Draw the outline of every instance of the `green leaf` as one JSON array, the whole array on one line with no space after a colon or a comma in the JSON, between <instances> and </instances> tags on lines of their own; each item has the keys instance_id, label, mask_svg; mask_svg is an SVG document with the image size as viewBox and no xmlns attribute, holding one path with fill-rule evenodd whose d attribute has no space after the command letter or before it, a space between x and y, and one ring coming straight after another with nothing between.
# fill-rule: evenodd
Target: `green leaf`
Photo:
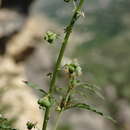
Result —
<instances>
[{"instance_id":1,"label":"green leaf","mask_svg":"<svg viewBox=\"0 0 130 130\"><path fill-rule=\"evenodd\" d=\"M38 87L38 86L34 84L27 81L23 81L26 85L32 88L37 89Z\"/></svg>"},{"instance_id":2,"label":"green leaf","mask_svg":"<svg viewBox=\"0 0 130 130\"><path fill-rule=\"evenodd\" d=\"M89 98L88 97L88 95L82 91L79 91L75 89L73 92L73 93L76 97L78 93L79 96L86 98L85 99Z\"/></svg>"},{"instance_id":3,"label":"green leaf","mask_svg":"<svg viewBox=\"0 0 130 130\"><path fill-rule=\"evenodd\" d=\"M92 84L87 81L84 81L86 82L80 85L85 85L92 88L96 90L101 90L101 88L94 84Z\"/></svg>"},{"instance_id":4,"label":"green leaf","mask_svg":"<svg viewBox=\"0 0 130 130\"><path fill-rule=\"evenodd\" d=\"M45 95L47 95L47 92L42 89L39 88L38 85L32 83L27 81L23 81L26 85L41 92Z\"/></svg>"},{"instance_id":5,"label":"green leaf","mask_svg":"<svg viewBox=\"0 0 130 130\"><path fill-rule=\"evenodd\" d=\"M86 109L95 113L101 116L103 116L103 117L112 121L115 123L117 122L112 118L112 117L104 115L105 114L99 111L95 109L97 108L95 108L87 104L81 103L77 103L79 104L75 104L68 107L65 109L75 108L79 108Z\"/></svg>"},{"instance_id":6,"label":"green leaf","mask_svg":"<svg viewBox=\"0 0 130 130\"><path fill-rule=\"evenodd\" d=\"M89 90L94 93L99 97L104 100L104 96L97 90L101 89L96 86L88 83L84 83L86 84L80 84L77 86L82 87L88 90Z\"/></svg>"}]
</instances>

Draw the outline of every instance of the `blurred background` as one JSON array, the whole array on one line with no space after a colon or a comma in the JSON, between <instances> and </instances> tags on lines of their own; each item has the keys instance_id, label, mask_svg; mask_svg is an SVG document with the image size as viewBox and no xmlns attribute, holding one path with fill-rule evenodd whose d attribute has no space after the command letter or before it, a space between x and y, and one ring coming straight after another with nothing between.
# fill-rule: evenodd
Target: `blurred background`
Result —
<instances>
[{"instance_id":1,"label":"blurred background","mask_svg":"<svg viewBox=\"0 0 130 130\"><path fill-rule=\"evenodd\" d=\"M130 52L130 0L85 0L84 10L85 14L85 17L80 19L75 26L70 42L69 46L65 55L69 58L77 58L83 69L84 78L101 87L102 92L106 100L101 100L93 97L89 99L95 106L112 117L117 120L117 125L111 122L90 112L74 110L70 112L65 113L60 122L59 130L130 130ZM29 121L38 122L38 127L41 128L42 120L42 111L39 110L37 103L38 95L31 89L26 86L23 81L27 80L39 85L41 88L48 89L48 81L46 74L52 70L61 44L60 39L55 45L49 46L43 39L43 35L46 31L51 30L63 36L64 27L67 25L72 14L73 6L74 5L65 3L63 0L55 0L51 1L47 0L0 0L0 114L1 114L8 118L13 126L22 130L26 130L26 122ZM53 122L53 120L49 123Z\"/></svg>"}]
</instances>

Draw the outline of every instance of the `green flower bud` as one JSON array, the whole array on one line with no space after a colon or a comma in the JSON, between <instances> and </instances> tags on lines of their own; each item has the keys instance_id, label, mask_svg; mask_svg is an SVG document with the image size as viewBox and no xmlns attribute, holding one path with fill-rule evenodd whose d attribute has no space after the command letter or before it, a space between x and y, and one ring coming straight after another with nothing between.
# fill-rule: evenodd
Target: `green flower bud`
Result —
<instances>
[{"instance_id":1,"label":"green flower bud","mask_svg":"<svg viewBox=\"0 0 130 130\"><path fill-rule=\"evenodd\" d=\"M77 67L73 64L71 64L67 67L69 68L69 73L74 73L76 68Z\"/></svg>"},{"instance_id":2,"label":"green flower bud","mask_svg":"<svg viewBox=\"0 0 130 130\"><path fill-rule=\"evenodd\" d=\"M43 107L50 107L52 104L49 97L47 96L44 97L38 100L38 104Z\"/></svg>"},{"instance_id":3,"label":"green flower bud","mask_svg":"<svg viewBox=\"0 0 130 130\"><path fill-rule=\"evenodd\" d=\"M50 31L46 32L46 33L44 37L44 41L45 40L49 43L51 44L55 41L58 36L56 33Z\"/></svg>"}]
</instances>

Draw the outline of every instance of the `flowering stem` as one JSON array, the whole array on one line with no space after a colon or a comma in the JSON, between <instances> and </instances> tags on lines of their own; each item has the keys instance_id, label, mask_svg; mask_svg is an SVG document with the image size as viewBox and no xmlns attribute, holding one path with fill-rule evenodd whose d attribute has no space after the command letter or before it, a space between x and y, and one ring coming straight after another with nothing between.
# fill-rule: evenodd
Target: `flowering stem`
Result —
<instances>
[{"instance_id":1,"label":"flowering stem","mask_svg":"<svg viewBox=\"0 0 130 130\"><path fill-rule=\"evenodd\" d=\"M83 4L84 0L80 0L80 1L77 7L74 12L73 16L67 28L66 27L66 32L62 45L57 61L55 67L53 74L52 79L50 83L49 93L51 97L53 94L54 89L57 75L62 59L67 45L70 35L72 31L73 26L77 19L78 13L80 10ZM42 130L46 130L49 118L50 112L50 107L47 107L45 113L44 119L43 126Z\"/></svg>"},{"instance_id":2,"label":"flowering stem","mask_svg":"<svg viewBox=\"0 0 130 130\"><path fill-rule=\"evenodd\" d=\"M61 62L66 48L68 41L69 38L72 31L72 29L74 25L74 23L75 23L77 19L77 15L81 8L84 1L85 0L80 0L80 2L75 11L69 25L66 30L66 34L64 38L60 52L57 60L55 68L53 74L52 79L50 84L50 88L49 92L52 93L53 93L54 87L55 87L55 83L57 75Z\"/></svg>"},{"instance_id":3,"label":"flowering stem","mask_svg":"<svg viewBox=\"0 0 130 130\"><path fill-rule=\"evenodd\" d=\"M58 115L55 126L54 128L56 128L53 130L57 130L58 125L61 115L64 111L64 109L65 109L67 104L69 100L69 96L70 96L73 89L72 85L71 87L69 83L68 89L66 93L66 94L61 101L61 105L62 103L63 105L59 113L58 114ZM60 105L60 107L61 107L61 106Z\"/></svg>"}]
</instances>

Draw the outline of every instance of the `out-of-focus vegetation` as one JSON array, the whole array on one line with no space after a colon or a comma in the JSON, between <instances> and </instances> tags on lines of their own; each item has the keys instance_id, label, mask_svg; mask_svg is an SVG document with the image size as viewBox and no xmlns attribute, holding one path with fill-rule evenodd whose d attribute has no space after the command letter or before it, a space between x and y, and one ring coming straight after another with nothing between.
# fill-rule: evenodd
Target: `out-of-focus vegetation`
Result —
<instances>
[{"instance_id":1,"label":"out-of-focus vegetation","mask_svg":"<svg viewBox=\"0 0 130 130\"><path fill-rule=\"evenodd\" d=\"M12 121L10 121L5 118L1 116L0 117L0 130L17 130L11 127L13 126L11 125L12 123Z\"/></svg>"},{"instance_id":2,"label":"out-of-focus vegetation","mask_svg":"<svg viewBox=\"0 0 130 130\"><path fill-rule=\"evenodd\" d=\"M92 37L93 36L90 40L85 43L81 44L77 49L75 55L81 55L83 63L87 63L87 71L91 72L94 77L93 77L100 86L103 86L104 92L106 96L108 103L108 105L106 102L106 105L111 114L112 115L116 118L119 124L115 127L119 130L119 129L124 130L128 124L122 121L123 120L116 116L119 115L119 105L118 103L122 100L123 100L129 104L130 100L130 79L129 81L130 73L130 68L129 70L130 62L130 37L129 39L130 31L130 23L129 25L130 20L129 16L130 8L129 9L130 1L128 0L111 0L106 8L101 9L101 8L98 9L93 12L88 13L88 20L90 20L89 24L85 23L86 27L87 33L92 33ZM110 89L110 95L106 95L106 88L110 88L108 87L113 88L115 89ZM114 91L113 99L111 96L110 96L113 92ZM121 123L123 125L118 125ZM78 54L76 53L79 52Z\"/></svg>"},{"instance_id":3,"label":"out-of-focus vegetation","mask_svg":"<svg viewBox=\"0 0 130 130\"><path fill-rule=\"evenodd\" d=\"M4 112L8 111L10 109L10 105L8 104L6 104L2 103L2 96L4 95L5 89L6 88L2 89L4 88L0 88L0 130L17 130L12 128L12 124L15 122L15 118L13 118L9 120L5 118L4 118L2 114L4 114Z\"/></svg>"}]
</instances>

